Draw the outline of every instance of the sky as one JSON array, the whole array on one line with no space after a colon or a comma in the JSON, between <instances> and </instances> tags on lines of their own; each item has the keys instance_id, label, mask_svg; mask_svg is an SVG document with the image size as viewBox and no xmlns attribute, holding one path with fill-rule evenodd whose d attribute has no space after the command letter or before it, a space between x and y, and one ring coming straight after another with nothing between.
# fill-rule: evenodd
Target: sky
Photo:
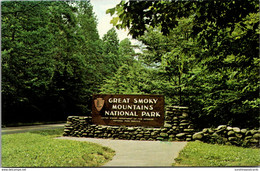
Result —
<instances>
[{"instance_id":1,"label":"sky","mask_svg":"<svg viewBox=\"0 0 260 171\"><path fill-rule=\"evenodd\" d=\"M111 14L106 14L106 11L107 9L115 7L117 4L121 2L121 0L90 0L90 1L93 6L93 10L96 15L98 20L98 24L97 28L101 39L105 33L106 34L108 30L112 28L113 26L114 25L110 24L110 20L113 18L109 15ZM131 36L127 36L128 32L127 30L119 30L115 29L117 30L118 37L120 41L128 37L130 40L131 38Z\"/></svg>"}]
</instances>

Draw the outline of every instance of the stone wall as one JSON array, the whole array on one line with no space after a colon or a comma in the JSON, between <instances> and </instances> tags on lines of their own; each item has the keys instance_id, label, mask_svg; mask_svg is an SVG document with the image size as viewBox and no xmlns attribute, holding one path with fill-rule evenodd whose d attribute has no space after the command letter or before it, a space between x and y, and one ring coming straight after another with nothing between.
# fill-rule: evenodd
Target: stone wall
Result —
<instances>
[{"instance_id":1,"label":"stone wall","mask_svg":"<svg viewBox=\"0 0 260 171\"><path fill-rule=\"evenodd\" d=\"M64 132L64 136L88 137L105 138L119 139L134 140L148 140L155 141L153 140L170 141L191 141L193 135L195 131L190 121L188 114L188 107L170 106L172 107L167 107L165 115L165 123L163 127L158 128L154 128L138 126L133 127L129 126L112 126L96 125L91 123L91 117L73 116L69 116L67 120L67 124L65 125Z\"/></svg>"},{"instance_id":2,"label":"stone wall","mask_svg":"<svg viewBox=\"0 0 260 171\"><path fill-rule=\"evenodd\" d=\"M208 143L216 143L220 144L233 145L247 147L259 147L260 131L260 130L252 129L253 130L245 129L241 129L237 127L232 127L225 125L221 125L216 128L205 128L201 131L194 134L192 138L194 139L192 140L199 140Z\"/></svg>"},{"instance_id":3,"label":"stone wall","mask_svg":"<svg viewBox=\"0 0 260 171\"><path fill-rule=\"evenodd\" d=\"M131 126L110 126L98 125L92 124L90 116L69 116L67 119L67 123L64 129L64 136L86 137L101 138L119 139L134 140L146 140L153 141L157 140L162 141L192 141L197 140L208 143L214 143L230 145L234 145L248 147L259 147L260 130L241 129L237 127L230 127L225 125L221 125L216 128L206 128L199 132L195 131L191 122L188 114L189 112L187 107L172 106L166 108L165 117L165 123L163 127L157 128L146 127L138 126L133 127Z\"/></svg>"}]
</instances>

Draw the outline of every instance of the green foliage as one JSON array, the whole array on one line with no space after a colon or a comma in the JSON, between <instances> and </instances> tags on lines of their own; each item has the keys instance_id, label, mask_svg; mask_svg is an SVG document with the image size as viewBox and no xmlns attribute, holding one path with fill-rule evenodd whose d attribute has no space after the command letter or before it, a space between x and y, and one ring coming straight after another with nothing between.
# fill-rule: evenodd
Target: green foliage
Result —
<instances>
[{"instance_id":1,"label":"green foliage","mask_svg":"<svg viewBox=\"0 0 260 171\"><path fill-rule=\"evenodd\" d=\"M160 29L165 35L170 33L171 29L178 25L178 19L183 17L186 18L192 15L195 16L195 24L193 28L193 34L196 35L201 33L201 38L205 38L205 41L213 40L212 34L216 34L218 28L231 27L233 30L234 26L233 23L237 23L243 18L247 16L251 12L258 12L258 2L253 0L245 1L230 1L224 2L213 0L208 1L139 1L122 1L113 8L107 10L107 13L110 13L111 16L116 15L115 18L120 17L114 25L118 28L128 28L131 35L135 38L139 36L144 34L147 29L146 24L153 27L160 26ZM207 31L207 27L212 27L210 26L215 26L215 31L211 30Z\"/></svg>"},{"instance_id":2,"label":"green foliage","mask_svg":"<svg viewBox=\"0 0 260 171\"><path fill-rule=\"evenodd\" d=\"M122 63L124 64L131 65L133 64L135 55L136 55L134 49L132 47L130 40L127 38L123 40L119 43L119 47L118 51L120 52L118 52Z\"/></svg>"},{"instance_id":3,"label":"green foliage","mask_svg":"<svg viewBox=\"0 0 260 171\"><path fill-rule=\"evenodd\" d=\"M105 78L108 78L112 76L117 70L121 64L121 61L119 55L119 41L118 36L116 32L115 28L111 28L103 37L102 41L103 43L103 54L102 54L104 62L103 66L103 74Z\"/></svg>"},{"instance_id":4,"label":"green foliage","mask_svg":"<svg viewBox=\"0 0 260 171\"><path fill-rule=\"evenodd\" d=\"M142 42L143 46L141 47L142 53L138 56L138 60L142 60L146 65L153 67L158 67L158 64L160 64L163 56L168 52L170 51L171 47L171 45L169 45L169 38L165 36L162 35L158 28L154 28L150 27L151 28L148 28L146 33L142 36L138 37L138 40Z\"/></svg>"},{"instance_id":5,"label":"green foliage","mask_svg":"<svg viewBox=\"0 0 260 171\"><path fill-rule=\"evenodd\" d=\"M259 153L259 149L256 149L239 147L223 145L219 145L215 144L215 145L203 143L201 142L189 142L187 146L180 152L179 156L175 160L176 163L173 164L173 166L183 166L188 167L192 166L201 167L212 167L241 166L258 166L260 163Z\"/></svg>"},{"instance_id":6,"label":"green foliage","mask_svg":"<svg viewBox=\"0 0 260 171\"><path fill-rule=\"evenodd\" d=\"M103 165L106 162L112 159L114 152L110 149L96 144L85 142L80 142L76 141L66 140L53 139L54 136L60 135L60 130L47 130L43 131L40 131L29 133L11 134L2 136L2 166L5 167L95 167Z\"/></svg>"},{"instance_id":7,"label":"green foliage","mask_svg":"<svg viewBox=\"0 0 260 171\"><path fill-rule=\"evenodd\" d=\"M139 58L144 63L158 68L157 86L155 88L160 91L168 98L171 103L190 107L193 121L197 127L208 127L226 124L232 126L249 127L253 128L259 126L259 114L258 110L259 106L259 48L259 4L255 1L234 1L222 2L211 0L213 1L178 1L173 3L172 1L133 1L125 2L123 1L114 8L107 10L111 15L115 15L120 18L115 25L119 28L128 28L132 36L138 38L145 46L144 52Z\"/></svg>"},{"instance_id":8,"label":"green foliage","mask_svg":"<svg viewBox=\"0 0 260 171\"><path fill-rule=\"evenodd\" d=\"M144 68L139 64L134 62L133 66L125 64L120 67L115 75L110 79L106 80L104 85L100 88L101 93L108 94L141 94L145 93L145 89L146 84L142 84L148 81L149 81L145 75L143 74L148 74Z\"/></svg>"},{"instance_id":9,"label":"green foliage","mask_svg":"<svg viewBox=\"0 0 260 171\"><path fill-rule=\"evenodd\" d=\"M165 94L167 104L189 106L192 114L192 120L197 127L209 127L224 124L235 126L252 128L259 126L259 53L259 4L255 1L233 1L223 2L213 0L209 1L137 1L123 1L113 8L106 10L112 15L117 15L111 22L118 28L129 28L131 35L143 43L141 54L136 55L128 38L120 42L114 27L100 40L96 29L97 23L90 1L81 1L72 3L47 1L41 2L22 2L10 1L2 2L2 76L3 118L4 122L12 121L27 122L50 118L54 120L63 120L69 115L90 115L92 94L96 93L145 94Z\"/></svg>"},{"instance_id":10,"label":"green foliage","mask_svg":"<svg viewBox=\"0 0 260 171\"><path fill-rule=\"evenodd\" d=\"M89 115L92 97L91 99L92 94L98 91L98 87L106 77L102 72L104 67L107 62L103 57L103 47L97 31L97 22L93 12L93 9L89 1L76 2L72 4L67 2L44 1L4 1L2 5L2 71L3 123L60 120L65 120L68 115ZM110 67L117 68L112 63Z\"/></svg>"}]
</instances>

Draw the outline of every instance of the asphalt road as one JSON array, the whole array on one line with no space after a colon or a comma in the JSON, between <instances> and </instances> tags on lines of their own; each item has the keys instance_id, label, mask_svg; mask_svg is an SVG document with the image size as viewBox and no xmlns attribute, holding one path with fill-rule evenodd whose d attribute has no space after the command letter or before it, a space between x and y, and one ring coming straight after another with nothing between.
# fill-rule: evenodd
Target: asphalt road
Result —
<instances>
[{"instance_id":1,"label":"asphalt road","mask_svg":"<svg viewBox=\"0 0 260 171\"><path fill-rule=\"evenodd\" d=\"M41 125L27 126L11 127L1 128L1 132L2 136L4 134L9 134L20 133L39 130L53 129L60 128L64 128L65 123L61 123L63 124L51 124Z\"/></svg>"}]
</instances>

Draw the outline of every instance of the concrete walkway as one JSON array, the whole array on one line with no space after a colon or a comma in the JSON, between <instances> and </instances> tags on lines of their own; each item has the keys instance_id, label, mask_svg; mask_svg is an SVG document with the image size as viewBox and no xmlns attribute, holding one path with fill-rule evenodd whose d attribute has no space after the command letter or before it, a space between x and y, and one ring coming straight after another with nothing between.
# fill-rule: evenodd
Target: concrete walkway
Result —
<instances>
[{"instance_id":1,"label":"concrete walkway","mask_svg":"<svg viewBox=\"0 0 260 171\"><path fill-rule=\"evenodd\" d=\"M64 128L65 123L61 123L63 124L53 124L39 125L27 126L11 127L1 128L1 134L8 134L21 133L31 131L41 130L50 129Z\"/></svg>"},{"instance_id":2,"label":"concrete walkway","mask_svg":"<svg viewBox=\"0 0 260 171\"><path fill-rule=\"evenodd\" d=\"M173 142L151 141L145 141L123 140L100 139L94 138L87 138L65 137L60 137L57 139L75 140L80 141L84 141L96 143L110 148L115 150L116 154L111 161L104 165L104 167L170 167L181 150L186 146L187 142Z\"/></svg>"}]
</instances>

